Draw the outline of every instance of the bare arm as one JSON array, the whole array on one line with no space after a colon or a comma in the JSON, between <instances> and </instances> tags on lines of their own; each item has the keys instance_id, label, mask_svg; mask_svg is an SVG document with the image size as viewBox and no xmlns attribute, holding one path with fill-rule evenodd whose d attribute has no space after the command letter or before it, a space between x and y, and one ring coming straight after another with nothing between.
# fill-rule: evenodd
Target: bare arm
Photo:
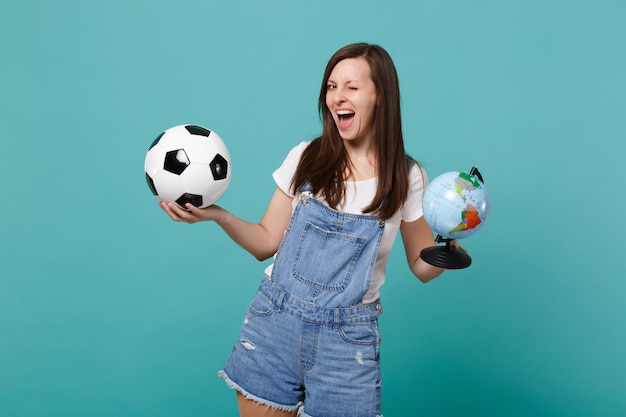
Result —
<instances>
[{"instance_id":1,"label":"bare arm","mask_svg":"<svg viewBox=\"0 0 626 417\"><path fill-rule=\"evenodd\" d=\"M427 282L439 276L444 270L444 269L428 264L420 258L420 251L425 248L436 245L435 241L433 237L433 233L423 217L413 222L402 222L400 228L405 249L407 260L410 268L417 278L423 282Z\"/></svg>"},{"instance_id":2,"label":"bare arm","mask_svg":"<svg viewBox=\"0 0 626 417\"><path fill-rule=\"evenodd\" d=\"M263 216L259 223L253 223L242 220L221 207L214 205L200 209L190 204L186 206L187 210L183 210L174 203L162 202L159 204L167 214L175 221L184 222L192 224L201 221L214 221L235 241L259 260L267 259L275 254L279 246L290 219L292 210L292 198L277 187Z\"/></svg>"}]
</instances>

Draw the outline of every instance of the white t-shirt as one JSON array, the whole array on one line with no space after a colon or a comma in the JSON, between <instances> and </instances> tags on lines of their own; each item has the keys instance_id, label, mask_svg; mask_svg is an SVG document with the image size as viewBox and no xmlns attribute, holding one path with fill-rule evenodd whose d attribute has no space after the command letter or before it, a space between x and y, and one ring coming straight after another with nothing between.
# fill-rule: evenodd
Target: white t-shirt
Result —
<instances>
[{"instance_id":1,"label":"white t-shirt","mask_svg":"<svg viewBox=\"0 0 626 417\"><path fill-rule=\"evenodd\" d=\"M386 265L389 258L390 252L397 234L401 221L410 222L417 220L423 215L422 206L422 196L428 181L424 171L414 166L409 172L409 192L402 208L397 211L392 217L386 220L383 235L374 267L369 289L362 300L364 304L376 301L380 295L380 287L384 284L386 273ZM377 187L377 177L366 180L346 182L345 200L336 208L341 211L354 214L362 214L362 210L369 205L375 195ZM273 173L273 177L278 187L288 195L294 197L293 204L294 209L298 203L300 194L294 195L290 189L291 181L303 152L310 142L302 142L291 150L281 166ZM272 264L264 272L270 277L273 265Z\"/></svg>"}]
</instances>

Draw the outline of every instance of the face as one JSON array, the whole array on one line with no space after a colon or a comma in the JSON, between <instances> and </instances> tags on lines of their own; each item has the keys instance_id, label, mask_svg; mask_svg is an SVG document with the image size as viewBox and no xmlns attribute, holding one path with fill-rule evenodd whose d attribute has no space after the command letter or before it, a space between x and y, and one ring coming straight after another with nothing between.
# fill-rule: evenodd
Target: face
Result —
<instances>
[{"instance_id":1,"label":"face","mask_svg":"<svg viewBox=\"0 0 626 417\"><path fill-rule=\"evenodd\" d=\"M348 58L337 63L331 72L326 87L326 106L332 115L340 135L344 140L359 141L369 141L373 136L373 116L377 101L377 95L375 86L370 76L370 66L364 58Z\"/></svg>"}]
</instances>

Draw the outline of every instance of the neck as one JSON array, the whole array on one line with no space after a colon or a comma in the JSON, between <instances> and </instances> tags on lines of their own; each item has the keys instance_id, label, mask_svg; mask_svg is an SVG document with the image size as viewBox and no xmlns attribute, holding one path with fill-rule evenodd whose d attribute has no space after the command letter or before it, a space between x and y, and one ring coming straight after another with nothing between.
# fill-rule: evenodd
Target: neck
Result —
<instances>
[{"instance_id":1,"label":"neck","mask_svg":"<svg viewBox=\"0 0 626 417\"><path fill-rule=\"evenodd\" d=\"M377 176L377 159L375 151L371 146L359 145L353 143L345 144L349 160L348 170L345 174L346 180L360 181L369 179Z\"/></svg>"}]
</instances>

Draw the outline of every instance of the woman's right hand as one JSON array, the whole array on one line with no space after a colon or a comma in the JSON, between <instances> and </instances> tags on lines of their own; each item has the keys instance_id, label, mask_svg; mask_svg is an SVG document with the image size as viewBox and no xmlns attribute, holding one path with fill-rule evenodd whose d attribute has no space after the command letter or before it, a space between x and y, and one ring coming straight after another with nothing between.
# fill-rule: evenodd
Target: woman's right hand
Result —
<instances>
[{"instance_id":1,"label":"woman's right hand","mask_svg":"<svg viewBox=\"0 0 626 417\"><path fill-rule=\"evenodd\" d=\"M185 209L183 209L174 202L160 201L159 206L169 215L172 220L179 222L184 222L190 224L202 221L208 221L217 220L220 214L223 210L219 206L213 205L203 208L194 207L191 203L186 203Z\"/></svg>"}]
</instances>

